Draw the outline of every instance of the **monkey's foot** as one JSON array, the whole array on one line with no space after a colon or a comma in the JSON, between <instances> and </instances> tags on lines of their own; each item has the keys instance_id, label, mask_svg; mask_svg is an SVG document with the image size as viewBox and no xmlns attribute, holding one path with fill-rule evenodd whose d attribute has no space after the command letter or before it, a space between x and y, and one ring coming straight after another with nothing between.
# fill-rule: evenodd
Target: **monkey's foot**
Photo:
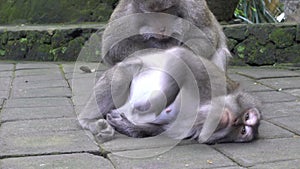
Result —
<instances>
[{"instance_id":1,"label":"monkey's foot","mask_svg":"<svg viewBox=\"0 0 300 169\"><path fill-rule=\"evenodd\" d=\"M98 140L96 141L103 142L108 141L112 139L113 139L113 138L115 131L106 120L102 119L99 119L99 120L95 122L92 128L93 129L92 132L95 136L95 138Z\"/></svg>"},{"instance_id":2,"label":"monkey's foot","mask_svg":"<svg viewBox=\"0 0 300 169\"><path fill-rule=\"evenodd\" d=\"M111 126L112 125L114 128L118 129L116 128L127 128L133 126L133 125L122 112L121 114L120 114L117 116L116 117L113 113L112 115L110 114L107 115L107 120Z\"/></svg>"},{"instance_id":3,"label":"monkey's foot","mask_svg":"<svg viewBox=\"0 0 300 169\"><path fill-rule=\"evenodd\" d=\"M126 116L123 113L118 116L113 116L110 114L107 115L107 120L111 126L113 126L115 130L122 134L132 137L138 138L140 134L141 131L140 131L138 126L135 126L132 122L128 120Z\"/></svg>"}]
</instances>

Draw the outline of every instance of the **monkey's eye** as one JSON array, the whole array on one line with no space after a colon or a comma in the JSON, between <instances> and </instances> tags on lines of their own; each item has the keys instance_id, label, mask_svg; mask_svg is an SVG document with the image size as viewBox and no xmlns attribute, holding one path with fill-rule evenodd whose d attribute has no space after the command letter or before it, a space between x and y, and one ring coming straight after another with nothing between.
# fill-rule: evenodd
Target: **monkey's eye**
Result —
<instances>
[{"instance_id":1,"label":"monkey's eye","mask_svg":"<svg viewBox=\"0 0 300 169\"><path fill-rule=\"evenodd\" d=\"M253 140L254 136L253 134L253 130L252 127L246 126L242 126L244 127L240 128L240 132L236 140L236 142L247 142Z\"/></svg>"},{"instance_id":2,"label":"monkey's eye","mask_svg":"<svg viewBox=\"0 0 300 169\"><path fill-rule=\"evenodd\" d=\"M251 118L250 117L249 113L246 113L245 117L245 121L247 121Z\"/></svg>"},{"instance_id":3,"label":"monkey's eye","mask_svg":"<svg viewBox=\"0 0 300 169\"><path fill-rule=\"evenodd\" d=\"M241 131L241 135L245 135L247 133L246 128L244 125Z\"/></svg>"}]
</instances>

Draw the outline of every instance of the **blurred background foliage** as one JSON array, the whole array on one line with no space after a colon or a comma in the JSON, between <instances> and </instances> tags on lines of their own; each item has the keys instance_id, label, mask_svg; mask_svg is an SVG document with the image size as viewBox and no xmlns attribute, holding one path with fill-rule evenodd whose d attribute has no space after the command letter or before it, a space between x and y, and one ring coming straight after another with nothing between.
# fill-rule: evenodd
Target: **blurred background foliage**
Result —
<instances>
[{"instance_id":1,"label":"blurred background foliage","mask_svg":"<svg viewBox=\"0 0 300 169\"><path fill-rule=\"evenodd\" d=\"M72 24L92 22L106 22L119 0L0 0L0 25L31 24ZM284 6L280 1L290 1L288 0L206 0L209 6L219 21L222 21L226 23L235 23L238 19L237 23L264 23L266 22L271 23L284 21ZM294 0L299 2L300 0Z\"/></svg>"},{"instance_id":2,"label":"blurred background foliage","mask_svg":"<svg viewBox=\"0 0 300 169\"><path fill-rule=\"evenodd\" d=\"M236 18L240 19L244 22L253 24L254 23L270 23L283 22L285 17L284 10L284 4L279 1L281 0L240 0L234 14Z\"/></svg>"}]
</instances>

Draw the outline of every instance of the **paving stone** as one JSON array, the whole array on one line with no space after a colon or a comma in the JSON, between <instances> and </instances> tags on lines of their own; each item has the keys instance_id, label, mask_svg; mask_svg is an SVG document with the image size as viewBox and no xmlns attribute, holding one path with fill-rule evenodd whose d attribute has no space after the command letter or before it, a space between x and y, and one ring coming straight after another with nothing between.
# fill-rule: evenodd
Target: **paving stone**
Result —
<instances>
[{"instance_id":1,"label":"paving stone","mask_svg":"<svg viewBox=\"0 0 300 169\"><path fill-rule=\"evenodd\" d=\"M250 167L250 169L299 169L300 164L300 160L298 159L294 160L291 160L275 162L263 164L259 164L254 166L255 167Z\"/></svg>"},{"instance_id":2,"label":"paving stone","mask_svg":"<svg viewBox=\"0 0 300 169\"><path fill-rule=\"evenodd\" d=\"M75 63L65 63L67 64L62 64L62 68L64 73L72 73L76 71L79 72L82 70L74 70L75 64Z\"/></svg>"},{"instance_id":3,"label":"paving stone","mask_svg":"<svg viewBox=\"0 0 300 169\"><path fill-rule=\"evenodd\" d=\"M25 69L46 69L55 68L59 68L58 64L50 63L32 63L34 64L30 63L20 63L16 65L16 70Z\"/></svg>"},{"instance_id":4,"label":"paving stone","mask_svg":"<svg viewBox=\"0 0 300 169\"><path fill-rule=\"evenodd\" d=\"M228 76L230 79L238 82L247 81L252 81L252 79L248 77L233 73L229 73ZM227 71L230 72L230 70Z\"/></svg>"},{"instance_id":5,"label":"paving stone","mask_svg":"<svg viewBox=\"0 0 300 169\"><path fill-rule=\"evenodd\" d=\"M14 80L14 88L21 89L29 89L46 88L63 87L69 87L67 82L64 80L59 80L41 81L33 81L21 79L19 79L18 78Z\"/></svg>"},{"instance_id":6,"label":"paving stone","mask_svg":"<svg viewBox=\"0 0 300 169\"><path fill-rule=\"evenodd\" d=\"M266 121L262 120L259 129L259 139L266 139L283 138L290 138L294 136L294 134L288 131L273 124Z\"/></svg>"},{"instance_id":7,"label":"paving stone","mask_svg":"<svg viewBox=\"0 0 300 169\"><path fill-rule=\"evenodd\" d=\"M290 102L299 100L300 99L296 97L289 94L284 93L282 92L272 91L269 91L265 92L259 92L251 93L264 103L268 103L283 102Z\"/></svg>"},{"instance_id":8,"label":"paving stone","mask_svg":"<svg viewBox=\"0 0 300 169\"><path fill-rule=\"evenodd\" d=\"M260 139L251 143L241 144L221 144L212 146L197 144L192 141L185 140L179 144L176 140L166 140L162 139L157 141L140 139L134 139L119 135L113 140L100 144L103 153L113 152L107 156L114 164L116 168L211 168L237 169L249 166L256 168L292 168L299 165L300 153L300 138L293 133L300 135L300 102L295 101L300 99L293 96L300 96L300 89L297 85L300 78L300 72L266 68L245 69L229 69L229 75L232 79L242 82L241 86L247 91L252 92L266 103L263 107L263 120L259 129ZM54 98L11 99L7 100L0 114L0 168L72 168L105 168L102 166L112 167L108 160L83 152L92 152L99 155L99 148L78 125L71 100L67 98L58 97ZM28 93L20 97L41 97L54 95L49 88L68 87L63 75L57 64L44 64L18 64L17 76L14 80L14 92L18 89L26 89ZM72 86L76 95L72 98L75 105L75 109L79 110L85 104L81 104L89 97L87 93L92 91L94 81L104 72L90 73L82 73L79 69L74 72L74 63L62 65L65 75ZM0 65L0 109L2 104L1 93L6 96L9 89L1 90L1 78L11 79L13 66L11 70L2 70ZM174 146L178 145L167 153L152 158L142 159L128 159L118 155L130 154L134 156L143 157L151 152L155 154L168 150ZM294 89L277 92L271 88L258 84L246 75L260 80L260 82L275 88ZM234 74L238 72L244 75Z\"/></svg>"},{"instance_id":9,"label":"paving stone","mask_svg":"<svg viewBox=\"0 0 300 169\"><path fill-rule=\"evenodd\" d=\"M4 99L8 99L9 95L9 91L1 91L0 89L0 98Z\"/></svg>"},{"instance_id":10,"label":"paving stone","mask_svg":"<svg viewBox=\"0 0 300 169\"><path fill-rule=\"evenodd\" d=\"M291 78L283 78L267 79L259 80L259 82L268 85L266 86L270 86L277 89L293 89L300 88L299 83L300 85L300 77L295 77Z\"/></svg>"},{"instance_id":11,"label":"paving stone","mask_svg":"<svg viewBox=\"0 0 300 169\"><path fill-rule=\"evenodd\" d=\"M73 96L72 99L74 105L77 106L85 106L88 100L90 99L91 95L81 95L79 96Z\"/></svg>"},{"instance_id":12,"label":"paving stone","mask_svg":"<svg viewBox=\"0 0 300 169\"><path fill-rule=\"evenodd\" d=\"M0 71L0 77L13 77L13 72L11 71Z\"/></svg>"},{"instance_id":13,"label":"paving stone","mask_svg":"<svg viewBox=\"0 0 300 169\"><path fill-rule=\"evenodd\" d=\"M44 132L31 134L27 134L15 136L11 136L7 137L8 136L1 134L4 132L0 129L0 158L7 157L11 157L31 155L60 154L72 153L85 152L98 152L98 146L82 131L76 131L56 132L50 133L52 132Z\"/></svg>"},{"instance_id":14,"label":"paving stone","mask_svg":"<svg viewBox=\"0 0 300 169\"><path fill-rule=\"evenodd\" d=\"M41 156L33 157L15 158L5 159L0 161L1 167L3 169L35 169L39 168L48 169L99 169L114 169L114 168L110 162L102 157L84 153L80 154L76 154L56 155Z\"/></svg>"},{"instance_id":15,"label":"paving stone","mask_svg":"<svg viewBox=\"0 0 300 169\"><path fill-rule=\"evenodd\" d=\"M277 118L271 119L272 122L289 130L296 133L296 134L300 135L300 115L298 116L293 116Z\"/></svg>"},{"instance_id":16,"label":"paving stone","mask_svg":"<svg viewBox=\"0 0 300 169\"><path fill-rule=\"evenodd\" d=\"M12 94L12 98L29 98L46 97L72 97L72 94L70 89L68 88L60 87L58 88L46 88L28 89L17 89L13 90Z\"/></svg>"},{"instance_id":17,"label":"paving stone","mask_svg":"<svg viewBox=\"0 0 300 169\"><path fill-rule=\"evenodd\" d=\"M234 167L222 167L222 169L245 169L247 168L236 166ZM217 169L221 169L219 168L214 168Z\"/></svg>"},{"instance_id":18,"label":"paving stone","mask_svg":"<svg viewBox=\"0 0 300 169\"><path fill-rule=\"evenodd\" d=\"M15 79L17 83L20 82L20 83L23 82L27 82L25 81L32 82L39 82L46 81L50 83L50 81L57 80L65 80L62 75L58 75L60 76L53 74L54 75L50 74L46 76L44 75L28 76L24 76L16 77Z\"/></svg>"},{"instance_id":19,"label":"paving stone","mask_svg":"<svg viewBox=\"0 0 300 169\"><path fill-rule=\"evenodd\" d=\"M72 106L71 101L70 99L66 98L29 98L25 99L11 99L7 100L6 104L5 104L4 108L25 108L42 107L47 107L64 106Z\"/></svg>"},{"instance_id":20,"label":"paving stone","mask_svg":"<svg viewBox=\"0 0 300 169\"><path fill-rule=\"evenodd\" d=\"M260 140L249 143L241 144L236 143L226 144L220 144L215 146L218 150L222 152L229 157L243 166L252 166L269 162L281 161L295 159L300 159L300 137L294 138L271 139Z\"/></svg>"},{"instance_id":21,"label":"paving stone","mask_svg":"<svg viewBox=\"0 0 300 169\"><path fill-rule=\"evenodd\" d=\"M40 75L49 75L49 74L58 76L62 76L62 74L60 70L58 69L30 69L26 70L26 69L24 70L17 70L15 73L15 74L17 77L20 76L25 76Z\"/></svg>"},{"instance_id":22,"label":"paving stone","mask_svg":"<svg viewBox=\"0 0 300 169\"><path fill-rule=\"evenodd\" d=\"M45 133L67 131L72 131L81 130L81 128L78 123L76 118L61 118L59 119L50 119L30 120L23 121L7 122L2 124L1 129L1 135L7 137L23 135L31 135L39 133Z\"/></svg>"},{"instance_id":23,"label":"paving stone","mask_svg":"<svg viewBox=\"0 0 300 169\"><path fill-rule=\"evenodd\" d=\"M300 98L300 89L296 89L292 90L284 90L283 92L287 93Z\"/></svg>"},{"instance_id":24,"label":"paving stone","mask_svg":"<svg viewBox=\"0 0 300 169\"><path fill-rule=\"evenodd\" d=\"M82 110L86 107L84 106L74 106L75 111L77 115L82 112Z\"/></svg>"},{"instance_id":25,"label":"paving stone","mask_svg":"<svg viewBox=\"0 0 300 169\"><path fill-rule=\"evenodd\" d=\"M63 106L47 107L39 108L41 107L27 108L6 108L2 110L0 117L0 121L4 122L5 121L9 121L28 120L38 119L57 118L63 118L74 117L75 115L74 109L73 109L72 105L68 106Z\"/></svg>"},{"instance_id":26,"label":"paving stone","mask_svg":"<svg viewBox=\"0 0 300 169\"><path fill-rule=\"evenodd\" d=\"M0 71L12 71L14 68L14 64L4 64L0 63Z\"/></svg>"},{"instance_id":27,"label":"paving stone","mask_svg":"<svg viewBox=\"0 0 300 169\"><path fill-rule=\"evenodd\" d=\"M8 77L6 78L0 78L0 90L4 90L5 92L5 90L9 90L10 88L11 81L12 79Z\"/></svg>"},{"instance_id":28,"label":"paving stone","mask_svg":"<svg viewBox=\"0 0 300 169\"><path fill-rule=\"evenodd\" d=\"M161 136L162 137L144 138L133 138L125 136L126 135L117 134L113 140L104 143L100 145L102 149L108 152L117 152L129 150L149 149L156 148L164 147L171 148L177 145L182 145L195 144L196 142L197 141L190 140L186 140L180 141L182 140L176 140L168 138Z\"/></svg>"},{"instance_id":29,"label":"paving stone","mask_svg":"<svg viewBox=\"0 0 300 169\"><path fill-rule=\"evenodd\" d=\"M90 73L67 73L65 74L66 78L67 79L72 82L73 79L84 79L88 78L92 80L91 81L95 82L96 81L100 78L105 71L96 71L98 72Z\"/></svg>"},{"instance_id":30,"label":"paving stone","mask_svg":"<svg viewBox=\"0 0 300 169\"><path fill-rule=\"evenodd\" d=\"M300 76L300 72L286 70L278 69L259 68L252 68L250 69L246 68L242 68L240 69L235 69L234 71L240 74L244 75L257 79L274 78L287 77L291 77Z\"/></svg>"},{"instance_id":31,"label":"paving stone","mask_svg":"<svg viewBox=\"0 0 300 169\"><path fill-rule=\"evenodd\" d=\"M4 99L1 99L0 97L0 109L2 108L4 103ZM2 111L0 111L0 112L1 112ZM0 117L1 117L1 116L0 115Z\"/></svg>"},{"instance_id":32,"label":"paving stone","mask_svg":"<svg viewBox=\"0 0 300 169\"><path fill-rule=\"evenodd\" d=\"M88 66L92 71L92 69L99 70L105 70L108 68L103 65L104 64L98 63L93 63L81 62L77 62L73 64L62 64L63 70L66 73L83 73L82 69L81 71L80 68L82 66Z\"/></svg>"},{"instance_id":33,"label":"paving stone","mask_svg":"<svg viewBox=\"0 0 300 169\"><path fill-rule=\"evenodd\" d=\"M196 145L178 146L170 150L163 154L158 154L167 150L162 148L143 150L129 151L121 152L117 154L108 154L109 159L113 162L116 168L136 168L171 169L196 168L208 168L236 166L232 161L213 149L206 145L200 144L194 144ZM156 156L149 158L142 158L149 154L157 154ZM127 156L131 157L133 158L124 158Z\"/></svg>"},{"instance_id":34,"label":"paving stone","mask_svg":"<svg viewBox=\"0 0 300 169\"><path fill-rule=\"evenodd\" d=\"M264 104L262 110L263 118L265 119L269 119L279 117L285 117L289 116L300 115L300 102L285 102L281 103L274 103Z\"/></svg>"},{"instance_id":35,"label":"paving stone","mask_svg":"<svg viewBox=\"0 0 300 169\"><path fill-rule=\"evenodd\" d=\"M95 80L97 76L100 76L96 74L98 73L67 73L65 74L66 78L66 79L70 80L77 79L85 79L87 78L92 80L95 81L94 78Z\"/></svg>"},{"instance_id":36,"label":"paving stone","mask_svg":"<svg viewBox=\"0 0 300 169\"><path fill-rule=\"evenodd\" d=\"M89 95L94 91L95 81L95 79L87 79L83 78L85 79L73 79L70 85L72 89L72 92L74 96Z\"/></svg>"},{"instance_id":37,"label":"paving stone","mask_svg":"<svg viewBox=\"0 0 300 169\"><path fill-rule=\"evenodd\" d=\"M258 83L254 81L241 81L240 83L240 87L246 91L247 92L257 92L270 91L274 91L274 89L267 87Z\"/></svg>"}]
</instances>

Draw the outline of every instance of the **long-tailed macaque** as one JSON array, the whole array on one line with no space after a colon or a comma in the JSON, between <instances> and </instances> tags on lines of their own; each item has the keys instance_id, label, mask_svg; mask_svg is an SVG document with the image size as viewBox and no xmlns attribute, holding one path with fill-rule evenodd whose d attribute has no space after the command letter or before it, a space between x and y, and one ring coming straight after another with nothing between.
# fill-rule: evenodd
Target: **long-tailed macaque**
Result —
<instances>
[{"instance_id":1,"label":"long-tailed macaque","mask_svg":"<svg viewBox=\"0 0 300 169\"><path fill-rule=\"evenodd\" d=\"M205 0L120 0L111 17L109 23L103 34L102 49L102 56L105 63L111 66L123 60L131 54L142 49L153 48L165 49L176 46L186 46L191 48L196 54L209 59L221 69L226 70L227 59L231 56L226 44L226 39L221 27L207 5ZM201 46L205 38L205 44L210 46ZM169 17L161 14L165 14L172 15Z\"/></svg>"},{"instance_id":2,"label":"long-tailed macaque","mask_svg":"<svg viewBox=\"0 0 300 169\"><path fill-rule=\"evenodd\" d=\"M241 142L247 142L252 140L257 137L261 116L259 108L259 102L251 96L236 87L234 82L228 82L226 87L226 77L224 71L207 59L197 56L188 49L181 47L175 47L167 50L138 52L133 56L117 64L105 72L96 84L95 89L95 93L97 105L97 110L90 111L84 111L79 116L79 121L83 128L91 131L100 140L112 137L115 130L128 136L135 137L146 137L164 134L173 138L186 138L195 139L202 143ZM89 105L85 108L89 110Z\"/></svg>"}]
</instances>

